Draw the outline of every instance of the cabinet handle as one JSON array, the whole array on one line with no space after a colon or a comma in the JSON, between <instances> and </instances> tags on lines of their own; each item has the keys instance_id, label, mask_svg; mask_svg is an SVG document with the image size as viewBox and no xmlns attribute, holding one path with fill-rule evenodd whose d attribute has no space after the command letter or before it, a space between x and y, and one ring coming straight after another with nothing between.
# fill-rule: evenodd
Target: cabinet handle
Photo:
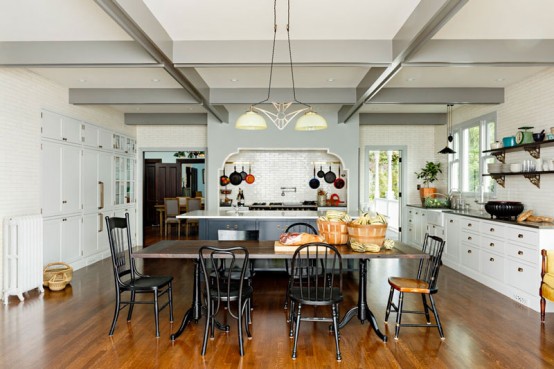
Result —
<instances>
[{"instance_id":1,"label":"cabinet handle","mask_svg":"<svg viewBox=\"0 0 554 369\"><path fill-rule=\"evenodd\" d=\"M518 234L518 238L521 238L519 239L523 238L523 234Z\"/></svg>"},{"instance_id":2,"label":"cabinet handle","mask_svg":"<svg viewBox=\"0 0 554 369\"><path fill-rule=\"evenodd\" d=\"M100 148L103 148L103 146L101 145L97 146Z\"/></svg>"},{"instance_id":3,"label":"cabinet handle","mask_svg":"<svg viewBox=\"0 0 554 369\"><path fill-rule=\"evenodd\" d=\"M238 225L236 223L234 226L235 231L236 230L238 229Z\"/></svg>"},{"instance_id":4,"label":"cabinet handle","mask_svg":"<svg viewBox=\"0 0 554 369\"><path fill-rule=\"evenodd\" d=\"M489 261L494 262L494 258L491 257L489 260Z\"/></svg>"},{"instance_id":5,"label":"cabinet handle","mask_svg":"<svg viewBox=\"0 0 554 369\"><path fill-rule=\"evenodd\" d=\"M454 223L453 222L452 218L451 220L449 220L450 223Z\"/></svg>"},{"instance_id":6,"label":"cabinet handle","mask_svg":"<svg viewBox=\"0 0 554 369\"><path fill-rule=\"evenodd\" d=\"M523 251L519 250L521 251L518 251L518 255L523 255Z\"/></svg>"},{"instance_id":7,"label":"cabinet handle","mask_svg":"<svg viewBox=\"0 0 554 369\"><path fill-rule=\"evenodd\" d=\"M523 272L523 268L520 267L516 270L518 270L518 272Z\"/></svg>"},{"instance_id":8,"label":"cabinet handle","mask_svg":"<svg viewBox=\"0 0 554 369\"><path fill-rule=\"evenodd\" d=\"M472 253L472 250L468 250L467 253L470 254Z\"/></svg>"},{"instance_id":9,"label":"cabinet handle","mask_svg":"<svg viewBox=\"0 0 554 369\"><path fill-rule=\"evenodd\" d=\"M472 227L472 224L470 223L468 223L468 227Z\"/></svg>"},{"instance_id":10,"label":"cabinet handle","mask_svg":"<svg viewBox=\"0 0 554 369\"><path fill-rule=\"evenodd\" d=\"M65 200L63 200L62 203L65 204L68 202Z\"/></svg>"},{"instance_id":11,"label":"cabinet handle","mask_svg":"<svg viewBox=\"0 0 554 369\"><path fill-rule=\"evenodd\" d=\"M67 141L67 138L63 137L62 139L63 141Z\"/></svg>"},{"instance_id":12,"label":"cabinet handle","mask_svg":"<svg viewBox=\"0 0 554 369\"><path fill-rule=\"evenodd\" d=\"M228 223L226 226L226 229L230 229L230 225Z\"/></svg>"},{"instance_id":13,"label":"cabinet handle","mask_svg":"<svg viewBox=\"0 0 554 369\"><path fill-rule=\"evenodd\" d=\"M99 221L100 229L99 228L98 233L104 232L103 231L103 223L102 218L103 220L103 214L101 213L98 214L99 218L100 222Z\"/></svg>"},{"instance_id":14,"label":"cabinet handle","mask_svg":"<svg viewBox=\"0 0 554 369\"><path fill-rule=\"evenodd\" d=\"M100 191L100 207L99 205L98 209L103 209L104 207L104 182L100 181L98 183Z\"/></svg>"},{"instance_id":15,"label":"cabinet handle","mask_svg":"<svg viewBox=\"0 0 554 369\"><path fill-rule=\"evenodd\" d=\"M494 232L496 230L494 228L490 228L490 232Z\"/></svg>"},{"instance_id":16,"label":"cabinet handle","mask_svg":"<svg viewBox=\"0 0 554 369\"><path fill-rule=\"evenodd\" d=\"M62 221L65 221L63 222L67 221L67 218L63 218Z\"/></svg>"},{"instance_id":17,"label":"cabinet handle","mask_svg":"<svg viewBox=\"0 0 554 369\"><path fill-rule=\"evenodd\" d=\"M491 242L489 245L491 247L495 247L495 244Z\"/></svg>"},{"instance_id":18,"label":"cabinet handle","mask_svg":"<svg viewBox=\"0 0 554 369\"><path fill-rule=\"evenodd\" d=\"M467 239L469 240L472 240L472 237L470 236L469 235Z\"/></svg>"}]
</instances>

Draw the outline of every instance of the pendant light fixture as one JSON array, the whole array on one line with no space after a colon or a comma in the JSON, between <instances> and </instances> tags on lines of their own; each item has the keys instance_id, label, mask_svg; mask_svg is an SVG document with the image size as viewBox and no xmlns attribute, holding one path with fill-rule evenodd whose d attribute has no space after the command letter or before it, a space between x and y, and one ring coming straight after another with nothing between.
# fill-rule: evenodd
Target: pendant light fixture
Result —
<instances>
[{"instance_id":1,"label":"pendant light fixture","mask_svg":"<svg viewBox=\"0 0 554 369\"><path fill-rule=\"evenodd\" d=\"M445 147L437 153L444 154L452 154L456 153L454 150L449 147L449 144L453 142L452 129L452 112L453 104L448 104L447 107L447 122L446 126L447 136L447 143Z\"/></svg>"},{"instance_id":2,"label":"pendant light fixture","mask_svg":"<svg viewBox=\"0 0 554 369\"><path fill-rule=\"evenodd\" d=\"M293 101L285 103L271 102L276 111L274 112L263 109L257 106L269 102L271 95L271 91L273 72L275 51L277 28L276 16L277 4L277 0L274 0L274 8L273 12L274 18L274 27L272 53L270 68L267 98L250 106L249 110L238 118L234 128L248 130L259 130L266 129L267 125L264 117L257 112L262 113L272 121L279 130L284 130L289 123L300 113L305 112L298 120L294 129L301 131L309 131L327 129L327 123L325 118L315 112L311 106L297 100L296 96L294 76L294 71L292 59L292 52L290 38L290 0L287 1L288 5L287 14L287 24L286 28L289 54L289 62L292 85L292 89ZM304 107L287 113L288 108L293 104L299 104Z\"/></svg>"}]
</instances>

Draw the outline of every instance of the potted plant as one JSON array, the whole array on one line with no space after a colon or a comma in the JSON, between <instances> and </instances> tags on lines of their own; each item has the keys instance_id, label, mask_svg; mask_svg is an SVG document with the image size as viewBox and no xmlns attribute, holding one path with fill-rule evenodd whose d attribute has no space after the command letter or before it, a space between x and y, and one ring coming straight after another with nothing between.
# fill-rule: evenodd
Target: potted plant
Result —
<instances>
[{"instance_id":1,"label":"potted plant","mask_svg":"<svg viewBox=\"0 0 554 369\"><path fill-rule=\"evenodd\" d=\"M440 162L431 162L427 161L425 165L420 172L415 172L417 179L422 179L424 186L420 188L420 196L423 206L426 197L432 196L436 192L436 188L432 187L429 187L429 185L436 181L439 173L442 173L441 164Z\"/></svg>"}]
</instances>

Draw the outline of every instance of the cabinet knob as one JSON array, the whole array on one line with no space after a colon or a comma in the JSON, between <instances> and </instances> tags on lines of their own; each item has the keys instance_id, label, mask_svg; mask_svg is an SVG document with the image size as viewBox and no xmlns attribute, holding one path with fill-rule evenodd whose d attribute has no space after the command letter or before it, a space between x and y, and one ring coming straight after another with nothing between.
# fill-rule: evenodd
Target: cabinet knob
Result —
<instances>
[{"instance_id":1,"label":"cabinet knob","mask_svg":"<svg viewBox=\"0 0 554 369\"><path fill-rule=\"evenodd\" d=\"M521 238L519 239L523 238L523 234L518 234L518 238Z\"/></svg>"},{"instance_id":2,"label":"cabinet knob","mask_svg":"<svg viewBox=\"0 0 554 369\"><path fill-rule=\"evenodd\" d=\"M518 272L523 272L523 268L520 267L516 270L518 270Z\"/></svg>"},{"instance_id":3,"label":"cabinet knob","mask_svg":"<svg viewBox=\"0 0 554 369\"><path fill-rule=\"evenodd\" d=\"M63 141L67 141L67 138L63 137L65 138L62 138Z\"/></svg>"},{"instance_id":4,"label":"cabinet knob","mask_svg":"<svg viewBox=\"0 0 554 369\"><path fill-rule=\"evenodd\" d=\"M451 220L449 220L450 223L454 223L453 222L452 218Z\"/></svg>"},{"instance_id":5,"label":"cabinet knob","mask_svg":"<svg viewBox=\"0 0 554 369\"><path fill-rule=\"evenodd\" d=\"M521 251L518 251L518 255L523 255L523 251L519 250Z\"/></svg>"},{"instance_id":6,"label":"cabinet knob","mask_svg":"<svg viewBox=\"0 0 554 369\"><path fill-rule=\"evenodd\" d=\"M236 223L234 226L235 231L237 228L238 230L238 226Z\"/></svg>"},{"instance_id":7,"label":"cabinet knob","mask_svg":"<svg viewBox=\"0 0 554 369\"><path fill-rule=\"evenodd\" d=\"M65 200L63 200L62 203L65 204L68 202Z\"/></svg>"},{"instance_id":8,"label":"cabinet knob","mask_svg":"<svg viewBox=\"0 0 554 369\"><path fill-rule=\"evenodd\" d=\"M230 229L230 225L228 223L226 226L226 229Z\"/></svg>"},{"instance_id":9,"label":"cabinet knob","mask_svg":"<svg viewBox=\"0 0 554 369\"><path fill-rule=\"evenodd\" d=\"M491 242L489 245L491 247L495 247L495 244Z\"/></svg>"},{"instance_id":10,"label":"cabinet knob","mask_svg":"<svg viewBox=\"0 0 554 369\"><path fill-rule=\"evenodd\" d=\"M470 254L472 253L472 250L468 250L467 253Z\"/></svg>"},{"instance_id":11,"label":"cabinet knob","mask_svg":"<svg viewBox=\"0 0 554 369\"><path fill-rule=\"evenodd\" d=\"M489 260L489 261L494 262L494 258L491 257Z\"/></svg>"},{"instance_id":12,"label":"cabinet knob","mask_svg":"<svg viewBox=\"0 0 554 369\"><path fill-rule=\"evenodd\" d=\"M490 228L490 232L494 232L496 230L494 228Z\"/></svg>"},{"instance_id":13,"label":"cabinet knob","mask_svg":"<svg viewBox=\"0 0 554 369\"><path fill-rule=\"evenodd\" d=\"M468 223L468 227L472 227L472 224L470 223Z\"/></svg>"},{"instance_id":14,"label":"cabinet knob","mask_svg":"<svg viewBox=\"0 0 554 369\"><path fill-rule=\"evenodd\" d=\"M466 239L471 240L472 240L472 237L470 236Z\"/></svg>"}]
</instances>

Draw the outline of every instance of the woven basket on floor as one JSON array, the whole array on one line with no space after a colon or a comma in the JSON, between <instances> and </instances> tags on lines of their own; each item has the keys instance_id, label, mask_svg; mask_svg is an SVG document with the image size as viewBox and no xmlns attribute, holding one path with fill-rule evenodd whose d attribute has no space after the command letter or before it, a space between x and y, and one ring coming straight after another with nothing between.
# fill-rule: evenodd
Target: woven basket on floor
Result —
<instances>
[{"instance_id":1,"label":"woven basket on floor","mask_svg":"<svg viewBox=\"0 0 554 369\"><path fill-rule=\"evenodd\" d=\"M62 262L55 262L47 264L43 271L43 287L49 287L50 282L54 276L59 275L61 276L65 275L64 279L68 279L67 284L72 280L73 270L71 266L66 263Z\"/></svg>"},{"instance_id":2,"label":"woven basket on floor","mask_svg":"<svg viewBox=\"0 0 554 369\"><path fill-rule=\"evenodd\" d=\"M67 276L66 272L61 274L57 273L49 280L48 287L51 291L60 291L64 289L70 281L71 279Z\"/></svg>"}]
</instances>

